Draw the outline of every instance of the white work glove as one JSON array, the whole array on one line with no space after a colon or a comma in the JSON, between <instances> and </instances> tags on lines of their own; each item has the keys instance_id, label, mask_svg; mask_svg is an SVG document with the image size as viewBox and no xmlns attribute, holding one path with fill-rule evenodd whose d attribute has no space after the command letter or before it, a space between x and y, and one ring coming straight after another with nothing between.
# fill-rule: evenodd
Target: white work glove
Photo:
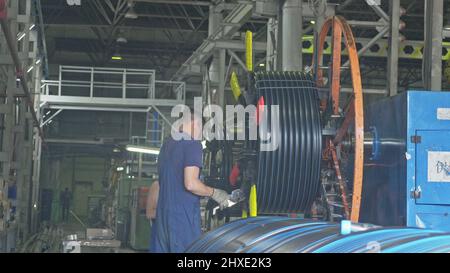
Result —
<instances>
[{"instance_id":1,"label":"white work glove","mask_svg":"<svg viewBox=\"0 0 450 273\"><path fill-rule=\"evenodd\" d=\"M228 193L225 191L220 189L214 188L213 189L213 193L211 197L211 198L219 204L219 207L221 210L229 206L228 201L230 197Z\"/></svg>"}]
</instances>

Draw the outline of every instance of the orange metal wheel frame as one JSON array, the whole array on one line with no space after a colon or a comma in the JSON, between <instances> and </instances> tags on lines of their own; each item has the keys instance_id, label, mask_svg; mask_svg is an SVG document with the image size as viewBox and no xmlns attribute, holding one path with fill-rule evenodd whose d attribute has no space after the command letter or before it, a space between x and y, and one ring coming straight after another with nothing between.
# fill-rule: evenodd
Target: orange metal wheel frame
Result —
<instances>
[{"instance_id":1,"label":"orange metal wheel frame","mask_svg":"<svg viewBox=\"0 0 450 273\"><path fill-rule=\"evenodd\" d=\"M322 68L323 56L323 50L326 39L331 28L332 32L332 60L330 84L331 88L331 92L332 110L334 115L338 115L340 102L339 100L341 87L340 82L341 79L342 45L345 45L348 51L353 90L353 94L349 106L346 110L344 119L334 138L328 144L328 151L333 152L334 148L340 145L352 122L354 122L354 130L355 140L354 151L355 155L354 160L354 171L353 190L350 220L353 222L359 222L363 177L364 151L364 127L363 98L362 85L358 55L355 40L353 34L349 25L343 17L339 16L334 16L327 19L324 24L319 35L317 81L318 86L323 86L323 72ZM332 159L338 176L340 176L339 165L335 153L328 157ZM344 191L343 196L343 204L347 203L346 198L346 194ZM322 106L326 105L326 101L322 101ZM342 42L344 36L344 44Z\"/></svg>"}]
</instances>

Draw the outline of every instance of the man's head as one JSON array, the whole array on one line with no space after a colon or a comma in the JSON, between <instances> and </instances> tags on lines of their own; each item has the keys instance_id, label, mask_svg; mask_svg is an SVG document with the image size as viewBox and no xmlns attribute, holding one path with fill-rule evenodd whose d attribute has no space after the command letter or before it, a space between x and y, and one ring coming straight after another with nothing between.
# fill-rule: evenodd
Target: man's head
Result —
<instances>
[{"instance_id":1,"label":"man's head","mask_svg":"<svg viewBox=\"0 0 450 273\"><path fill-rule=\"evenodd\" d=\"M202 138L202 131L203 123L201 115L192 111L191 111L189 115L184 115L182 124L181 131L185 133L190 135L193 139L197 140L201 140Z\"/></svg>"}]
</instances>

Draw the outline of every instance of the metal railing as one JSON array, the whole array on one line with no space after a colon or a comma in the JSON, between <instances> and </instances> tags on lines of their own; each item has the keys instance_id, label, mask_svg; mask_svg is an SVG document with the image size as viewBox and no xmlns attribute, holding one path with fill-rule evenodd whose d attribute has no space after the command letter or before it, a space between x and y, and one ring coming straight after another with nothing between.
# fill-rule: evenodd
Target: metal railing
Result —
<instances>
[{"instance_id":1,"label":"metal railing","mask_svg":"<svg viewBox=\"0 0 450 273\"><path fill-rule=\"evenodd\" d=\"M136 90L144 91L141 95L142 98L155 99L155 70L132 69L112 68L84 67L76 66L60 66L59 75L59 80L55 81L44 81L42 95L54 95L61 96L65 95L72 96L92 97L103 97L126 98L130 97L129 91ZM119 90L110 96L103 94L101 96L97 93L114 92L110 92L114 90Z\"/></svg>"},{"instance_id":2,"label":"metal railing","mask_svg":"<svg viewBox=\"0 0 450 273\"><path fill-rule=\"evenodd\" d=\"M155 81L155 70L118 68L67 66L60 66L58 80L48 80L42 81L41 90L41 105L47 105L46 107L58 109L66 108L84 110L108 109L114 111L125 111L125 110L145 112L148 107L153 106L172 106L184 103L186 88L184 82L176 81Z\"/></svg>"}]
</instances>

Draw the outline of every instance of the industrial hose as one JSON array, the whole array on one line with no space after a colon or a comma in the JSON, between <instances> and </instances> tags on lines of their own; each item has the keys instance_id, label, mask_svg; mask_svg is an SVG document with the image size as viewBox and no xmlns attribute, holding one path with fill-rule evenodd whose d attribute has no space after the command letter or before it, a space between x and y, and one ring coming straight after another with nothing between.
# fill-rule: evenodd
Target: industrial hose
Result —
<instances>
[{"instance_id":1,"label":"industrial hose","mask_svg":"<svg viewBox=\"0 0 450 273\"><path fill-rule=\"evenodd\" d=\"M312 78L307 74L299 72L264 72L255 74L255 90L258 98L264 97L268 124L269 128L273 118L272 107L277 104L279 108L279 121L279 131L280 140L278 149L271 151L259 151L258 158L258 175L256 187L259 213L296 213L308 211L319 192L320 180L320 169L322 145L322 137L320 117L318 92ZM276 132L270 132L271 136Z\"/></svg>"},{"instance_id":2,"label":"industrial hose","mask_svg":"<svg viewBox=\"0 0 450 273\"><path fill-rule=\"evenodd\" d=\"M256 217L232 222L204 235L186 251L190 253L371 253L375 252L388 253L445 253L450 252L450 233L438 231L413 228L386 228L376 227L363 231L342 235L342 225L337 223L319 222L283 217Z\"/></svg>"}]
</instances>

